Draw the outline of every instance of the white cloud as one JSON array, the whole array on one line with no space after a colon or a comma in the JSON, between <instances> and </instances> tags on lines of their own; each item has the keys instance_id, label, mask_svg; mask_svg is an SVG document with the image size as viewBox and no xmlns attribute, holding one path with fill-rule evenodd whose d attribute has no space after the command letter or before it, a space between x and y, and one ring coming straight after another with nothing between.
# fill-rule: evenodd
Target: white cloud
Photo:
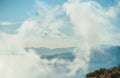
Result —
<instances>
[{"instance_id":1,"label":"white cloud","mask_svg":"<svg viewBox=\"0 0 120 78\"><path fill-rule=\"evenodd\" d=\"M71 66L73 66L74 65L72 73L75 73L80 69L84 71L84 72L82 73L87 72L87 67L89 67L90 56L91 52L90 50L91 48L95 48L97 46L104 45L115 44L114 39L120 35L118 33L116 37L115 38L115 34L111 32L115 28L117 28L112 24L112 20L116 19L117 13L118 13L118 9L117 8L120 6L118 5L116 9L116 7L116 6L111 8L107 10L106 10L101 6L97 3L93 1L81 2L79 0L73 1L75 0L70 0L68 3L64 4L64 9L65 7L66 14L70 19L70 20L74 27L75 33L79 36L80 36L83 41L83 44L79 46L78 47L75 51L76 58L74 62L73 62ZM119 45L120 40L116 41ZM113 36L114 34L114 38Z\"/></svg>"},{"instance_id":2,"label":"white cloud","mask_svg":"<svg viewBox=\"0 0 120 78\"><path fill-rule=\"evenodd\" d=\"M79 43L80 43L79 39L77 39L70 37L66 35L59 31L61 30L58 29L63 28L61 27L68 25L64 22L68 21L63 18L65 17L61 18L60 17L63 13L62 8L59 7L61 6L56 6L55 8L51 8L49 7L48 9L47 5L39 2L37 3L38 9L38 16L34 16L34 15L31 17L25 20L22 25L18 30L19 33L23 38L26 46L33 47L31 46L40 47L56 48L69 47L74 47ZM43 12L45 13L42 13Z\"/></svg>"},{"instance_id":3,"label":"white cloud","mask_svg":"<svg viewBox=\"0 0 120 78\"><path fill-rule=\"evenodd\" d=\"M0 21L0 26L8 26L16 24L15 22L7 21Z\"/></svg>"}]
</instances>

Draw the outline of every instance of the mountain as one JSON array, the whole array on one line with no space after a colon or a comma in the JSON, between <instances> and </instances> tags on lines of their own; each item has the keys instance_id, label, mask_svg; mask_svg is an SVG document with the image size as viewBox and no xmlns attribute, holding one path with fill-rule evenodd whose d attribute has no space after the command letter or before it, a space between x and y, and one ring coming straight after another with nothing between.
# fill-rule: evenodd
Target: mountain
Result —
<instances>
[{"instance_id":1,"label":"mountain","mask_svg":"<svg viewBox=\"0 0 120 78\"><path fill-rule=\"evenodd\" d=\"M60 54L56 54L47 56L43 56L40 58L51 60L55 58L60 59L68 60L69 61L73 61L75 57L72 53L62 53Z\"/></svg>"},{"instance_id":2,"label":"mountain","mask_svg":"<svg viewBox=\"0 0 120 78\"><path fill-rule=\"evenodd\" d=\"M31 49L35 50L37 54L39 54L44 56L48 55L46 56L51 55L64 53L73 53L74 47L64 48L58 48L52 49L43 47L37 48L30 47L30 48L26 48L27 52L29 49Z\"/></svg>"},{"instance_id":3,"label":"mountain","mask_svg":"<svg viewBox=\"0 0 120 78\"><path fill-rule=\"evenodd\" d=\"M114 67L110 69L102 68L98 69L100 70L94 70L96 71L92 72L86 74L86 78L120 78L120 65L115 67Z\"/></svg>"},{"instance_id":4,"label":"mountain","mask_svg":"<svg viewBox=\"0 0 120 78\"><path fill-rule=\"evenodd\" d=\"M73 54L74 47L64 48L59 48L51 49L43 47L39 47L41 48L26 48L26 50L32 49L35 50L38 55L42 55L41 56L42 59L46 59L51 60L55 58L59 59L70 60L68 61L73 61L75 57Z\"/></svg>"},{"instance_id":5,"label":"mountain","mask_svg":"<svg viewBox=\"0 0 120 78\"><path fill-rule=\"evenodd\" d=\"M103 46L101 47L92 49L91 51L89 65L89 71L92 71L99 68L104 67L108 68L112 67L116 65L119 65L120 63L119 59L120 60L119 54L120 56L120 46ZM29 48L26 48L26 50L32 49L36 51L37 54L41 56L42 59L46 59L51 60L55 58L60 59L68 60L70 61L74 61L75 57L73 53L73 52L75 48L76 47L63 48L59 48L53 49L42 47L38 48L34 48L33 47Z\"/></svg>"},{"instance_id":6,"label":"mountain","mask_svg":"<svg viewBox=\"0 0 120 78\"><path fill-rule=\"evenodd\" d=\"M120 54L120 46L111 46L107 47L109 46L104 46L104 47L97 49L93 49L90 56L92 56L90 58L89 67L89 71L92 71L99 68L103 67L110 68L116 65L119 65L120 63L119 59L120 61L120 56L119 58Z\"/></svg>"}]
</instances>

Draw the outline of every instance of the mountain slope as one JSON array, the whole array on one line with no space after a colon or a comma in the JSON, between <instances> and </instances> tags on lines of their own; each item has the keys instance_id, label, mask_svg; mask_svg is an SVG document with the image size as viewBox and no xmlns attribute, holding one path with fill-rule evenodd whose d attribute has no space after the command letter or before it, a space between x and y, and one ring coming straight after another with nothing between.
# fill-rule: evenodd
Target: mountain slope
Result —
<instances>
[{"instance_id":1,"label":"mountain slope","mask_svg":"<svg viewBox=\"0 0 120 78\"><path fill-rule=\"evenodd\" d=\"M112 69L108 69L102 68L98 70L93 71L95 72L91 72L87 74L86 73L86 78L120 78L120 64L119 66L111 68Z\"/></svg>"}]
</instances>

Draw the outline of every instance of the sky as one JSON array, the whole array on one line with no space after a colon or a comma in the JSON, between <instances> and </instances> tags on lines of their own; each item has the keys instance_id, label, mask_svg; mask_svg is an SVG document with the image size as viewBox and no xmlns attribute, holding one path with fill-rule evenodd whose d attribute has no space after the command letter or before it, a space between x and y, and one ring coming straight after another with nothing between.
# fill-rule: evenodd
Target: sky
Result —
<instances>
[{"instance_id":1,"label":"sky","mask_svg":"<svg viewBox=\"0 0 120 78\"><path fill-rule=\"evenodd\" d=\"M41 2L52 8L53 7L59 6L60 7L66 2L68 1L66 0L51 0L53 1L49 0L20 0L22 1L14 0L10 0L12 1L6 0L1 0L0 5L0 31L2 32L9 33L13 34L18 32L16 31L19 30L19 29L22 25L25 20L29 18L35 17L35 15L37 16L41 10L39 6L38 2ZM118 4L118 0L101 0L103 1L99 0L79 0L82 2L88 1L92 1L97 2L100 6L106 10L107 10L112 7L117 5ZM77 36L74 34L74 30L72 29L74 29L71 23L71 22L68 21L67 23L68 25L62 27L64 28L59 28L59 31L67 35L71 36L75 37L73 36ZM116 20L111 21L115 24L115 25L119 27L120 14L119 16L119 13L116 19ZM68 19L65 14L61 14L64 19L65 16L65 20L69 20L69 16ZM118 29L116 32L119 31ZM50 9L49 7L48 10ZM40 18L35 18L38 19Z\"/></svg>"},{"instance_id":2,"label":"sky","mask_svg":"<svg viewBox=\"0 0 120 78\"><path fill-rule=\"evenodd\" d=\"M96 49L101 50L98 52L103 52L103 50L99 48L103 45L114 46L120 46L120 9L119 11L120 5L120 1L118 0L18 0L0 0L0 78L80 78L84 78L84 76L88 71L89 73L89 63L91 59L91 49ZM44 47L52 49L57 48L62 48L75 47L73 53L75 57L75 60L71 62L69 61L59 59L55 58L52 60L42 59L40 54L39 56L33 48L40 48L40 47ZM26 48L31 48L32 46L32 49L26 51ZM106 51L105 54L107 54Z\"/></svg>"},{"instance_id":3,"label":"sky","mask_svg":"<svg viewBox=\"0 0 120 78\"><path fill-rule=\"evenodd\" d=\"M31 16L36 8L36 0L19 0L21 1L15 0L10 0L12 1L6 0L1 0L0 3L0 22L7 22L5 21L9 22L13 22L15 24L10 24L10 26L5 27L2 25L0 25L0 31L3 31L11 33L15 33L15 31L21 24L25 19ZM108 8L112 6L116 5L118 0L101 0L103 1L99 0L93 0L101 4L104 8ZM53 1L49 0L41 0L41 1L46 3L47 4L51 6L60 5L67 1L68 0L51 0ZM90 1L88 0L82 0L85 1Z\"/></svg>"}]
</instances>

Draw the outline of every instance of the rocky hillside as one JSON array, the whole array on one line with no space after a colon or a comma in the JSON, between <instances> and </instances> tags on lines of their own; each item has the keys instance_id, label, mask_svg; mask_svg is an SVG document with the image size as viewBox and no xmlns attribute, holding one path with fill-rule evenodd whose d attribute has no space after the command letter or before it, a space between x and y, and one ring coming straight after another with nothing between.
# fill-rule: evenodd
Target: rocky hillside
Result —
<instances>
[{"instance_id":1,"label":"rocky hillside","mask_svg":"<svg viewBox=\"0 0 120 78\"><path fill-rule=\"evenodd\" d=\"M120 64L119 66L111 68L112 69L108 69L102 68L93 72L91 72L87 74L86 73L86 78L120 78Z\"/></svg>"}]
</instances>

